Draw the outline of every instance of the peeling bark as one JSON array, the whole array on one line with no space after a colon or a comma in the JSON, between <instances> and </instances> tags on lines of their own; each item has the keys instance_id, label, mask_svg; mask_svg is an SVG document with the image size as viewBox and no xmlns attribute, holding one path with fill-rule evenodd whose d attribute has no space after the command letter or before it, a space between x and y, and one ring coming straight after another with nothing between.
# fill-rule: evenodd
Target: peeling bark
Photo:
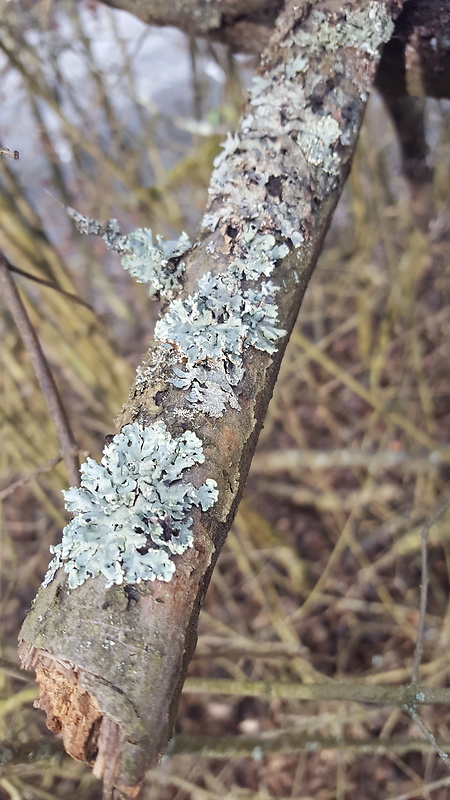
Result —
<instances>
[{"instance_id":1,"label":"peeling bark","mask_svg":"<svg viewBox=\"0 0 450 800\"><path fill-rule=\"evenodd\" d=\"M288 246L289 253L277 261L272 277L277 286L278 326L286 331L274 354L250 346L244 353L244 377L233 390L240 408L231 407L218 419L186 400L186 392L172 384L175 349L154 342L140 371L147 379L137 381L118 420L118 427L134 421L147 426L154 418L162 419L174 437L189 428L201 438L206 461L190 471L189 479L197 486L210 477L218 483L219 500L208 512L193 511L194 546L175 558L176 570L171 582L107 587L104 576L94 577L70 591L63 568L49 585L41 589L21 631L20 653L23 667L34 669L41 688L38 705L46 711L50 729L61 732L68 753L92 765L95 775L104 778L105 796L139 797L146 768L156 763L171 734L186 669L195 647L197 619L210 577L238 504L290 331L295 321L337 201L350 168L353 151L383 43L389 39L400 3L383 0L350 0L343 11L341 0L322 0L314 4L290 2L280 16L253 87L251 99L236 136L228 142L212 176L209 207L198 243L187 257L183 297L196 292L199 278L209 271L222 275L241 249L250 223ZM241 280L242 293L250 281Z\"/></svg>"}]
</instances>

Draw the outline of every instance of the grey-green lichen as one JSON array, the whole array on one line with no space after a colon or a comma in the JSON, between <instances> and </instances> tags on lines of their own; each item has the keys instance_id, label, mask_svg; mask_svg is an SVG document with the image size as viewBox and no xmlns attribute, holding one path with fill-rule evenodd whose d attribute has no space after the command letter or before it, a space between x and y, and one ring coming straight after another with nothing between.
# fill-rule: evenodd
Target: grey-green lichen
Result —
<instances>
[{"instance_id":1,"label":"grey-green lichen","mask_svg":"<svg viewBox=\"0 0 450 800\"><path fill-rule=\"evenodd\" d=\"M43 585L50 583L59 568L63 567L69 577L69 588L76 588L90 576L104 575L108 586L125 583L131 584L146 580L170 581L176 567L171 556L183 553L193 543L191 509L196 506L206 511L216 502L218 494L216 481L208 478L198 489L190 482L183 482L185 470L204 461L202 442L192 431L187 431L177 438L172 437L163 421L157 421L145 428L136 423L126 425L104 449L100 463L88 458L81 468L82 479L80 488L72 488L64 492L66 508L75 515L63 531L62 543L50 548L55 556L49 566Z\"/></svg>"},{"instance_id":2,"label":"grey-green lichen","mask_svg":"<svg viewBox=\"0 0 450 800\"><path fill-rule=\"evenodd\" d=\"M216 158L209 192L211 205L203 219L203 227L210 230L226 224L238 226L240 221L257 219L260 229L270 230L290 239L296 247L309 238L321 202L340 180L342 150L356 140L362 109L371 83L372 67L381 45L392 36L393 22L383 3L372 0L356 10L345 9L345 3L336 11L310 8L301 26L280 33L280 55L271 66L253 80L248 111L235 135L227 137L222 153Z\"/></svg>"},{"instance_id":3,"label":"grey-green lichen","mask_svg":"<svg viewBox=\"0 0 450 800\"><path fill-rule=\"evenodd\" d=\"M236 409L240 408L234 389L244 376L243 356L245 349L252 347L270 353L276 351L276 342L286 332L278 327L278 310L274 298L278 288L270 281L262 280L256 286L248 285L272 274L276 260L285 256L289 250L286 244L277 245L274 235L260 233L255 225L248 225L242 231L239 254L232 259L226 272L217 274L208 272L199 280L197 292L183 299L178 298L171 303L168 310L155 326L155 338L176 351L180 365L174 368L171 382L175 387L188 391L185 399L213 417L221 417L228 406ZM244 289L242 284L244 279L247 283Z\"/></svg>"},{"instance_id":4,"label":"grey-green lichen","mask_svg":"<svg viewBox=\"0 0 450 800\"><path fill-rule=\"evenodd\" d=\"M118 252L121 256L121 264L139 283L149 283L151 287L151 293L157 293L166 298L171 299L180 287L185 265L181 258L193 245L184 231L177 240L166 241L158 235L154 238L151 230L147 228L140 228L127 235L122 234L116 219L110 219L103 225L93 218L83 215L71 208L66 208L67 212L74 221L79 231L84 234L100 236L109 248Z\"/></svg>"},{"instance_id":5,"label":"grey-green lichen","mask_svg":"<svg viewBox=\"0 0 450 800\"><path fill-rule=\"evenodd\" d=\"M320 56L323 49L329 54L348 47L355 48L372 56L376 55L380 45L391 38L394 28L394 23L379 0L372 0L363 8L354 10L343 7L340 11L331 15L316 9L312 9L311 18L314 22L315 35L312 39L309 30L298 29L293 36L284 42L284 46L291 46L293 40L299 46L308 50L309 58Z\"/></svg>"}]
</instances>

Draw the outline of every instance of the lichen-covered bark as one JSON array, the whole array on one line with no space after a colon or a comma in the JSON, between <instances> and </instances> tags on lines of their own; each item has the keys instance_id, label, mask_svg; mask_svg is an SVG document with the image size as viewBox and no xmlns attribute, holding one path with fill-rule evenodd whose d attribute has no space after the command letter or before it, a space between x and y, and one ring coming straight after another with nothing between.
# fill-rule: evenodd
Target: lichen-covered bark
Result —
<instances>
[{"instance_id":1,"label":"lichen-covered bark","mask_svg":"<svg viewBox=\"0 0 450 800\"><path fill-rule=\"evenodd\" d=\"M395 32L379 66L377 84L383 93L399 95L450 97L450 5L448 0L408 0L404 10L397 21ZM103 0L106 4L128 11L149 24L176 26L190 35L204 37L231 45L237 51L260 53L266 46L282 4L281 0L209 0L205 4L199 0L114 0Z\"/></svg>"},{"instance_id":2,"label":"lichen-covered bark","mask_svg":"<svg viewBox=\"0 0 450 800\"><path fill-rule=\"evenodd\" d=\"M185 672L195 645L197 618L212 570L236 510L285 347L346 176L383 43L389 39L400 3L384 0L322 0L313 4L289 3L281 15L251 92L251 97L237 134L227 142L212 177L209 206L197 244L188 255L180 294L190 310L199 291L199 279L210 271L233 287L242 262L240 289L243 295L264 282L249 277L245 243L251 225L262 243L268 235L271 252L283 253L270 267L278 318L275 348L253 345L243 350L243 374L237 385L231 381L232 401L221 414L188 399L185 389L174 381L174 367L182 369L190 359L174 335L152 345L117 423L119 427L136 420L143 428L157 418L162 419L173 437L189 428L201 439L206 460L189 471L189 479L197 487L210 478L217 482L218 500L209 511L193 510L193 546L174 558L176 569L171 581L107 586L105 576L92 577L70 590L64 568L39 593L22 629L20 651L24 668L34 668L41 685L39 704L47 713L49 727L61 733L68 753L91 764L96 775L104 778L106 797L114 791L128 797L138 797L146 768L155 763L170 736ZM211 358L200 375L213 373L220 359ZM283 248L272 250L273 239Z\"/></svg>"},{"instance_id":3,"label":"lichen-covered bark","mask_svg":"<svg viewBox=\"0 0 450 800\"><path fill-rule=\"evenodd\" d=\"M274 27L275 20L283 4L281 0L208 0L204 3L197 0L122 0L103 0L106 4L132 13L148 24L163 26L174 26L193 36L201 36L226 43L241 51L260 53L267 44Z\"/></svg>"}]
</instances>

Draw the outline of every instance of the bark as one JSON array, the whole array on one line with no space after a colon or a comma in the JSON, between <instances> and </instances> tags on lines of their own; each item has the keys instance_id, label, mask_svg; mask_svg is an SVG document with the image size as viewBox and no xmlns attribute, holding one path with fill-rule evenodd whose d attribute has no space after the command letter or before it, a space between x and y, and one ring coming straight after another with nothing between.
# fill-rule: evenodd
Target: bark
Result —
<instances>
[{"instance_id":1,"label":"bark","mask_svg":"<svg viewBox=\"0 0 450 800\"><path fill-rule=\"evenodd\" d=\"M450 98L450 0L409 0L397 21L395 33L385 49L377 76L377 87L386 95L395 95L430 96L440 98Z\"/></svg>"},{"instance_id":2,"label":"bark","mask_svg":"<svg viewBox=\"0 0 450 800\"><path fill-rule=\"evenodd\" d=\"M396 131L401 154L403 174L408 181L410 190L410 204L417 226L424 231L428 229L428 225L434 214L433 197L433 171L426 134L426 102L425 98L406 95L397 95L383 93L383 99Z\"/></svg>"},{"instance_id":3,"label":"bark","mask_svg":"<svg viewBox=\"0 0 450 800\"><path fill-rule=\"evenodd\" d=\"M214 565L235 514L284 350L347 174L383 42L389 40L399 2L354 0L345 4L347 19L343 16L341 0L322 0L315 4L293 1L282 11L252 90L252 97L236 137L230 139L211 179L209 207L197 245L189 253L182 297L196 291L199 278L209 271L222 275L242 248L251 222L261 234L273 234L279 244L287 244L287 254L277 260L271 277L277 286L278 326L286 331L274 354L249 346L244 355L244 377L233 390L241 408L228 408L219 419L186 402L185 393L171 384L172 364L161 344L153 343L142 368L149 381L135 385L117 423L120 427L136 419L147 426L156 418L163 420L174 437L188 427L202 439L206 462L190 471L189 479L199 486L207 477L217 480L220 498L208 513L194 513L194 546L176 558L176 570L171 582L108 587L102 575L70 590L63 569L46 588L41 588L21 632L20 654L24 668L35 669L40 686L39 706L47 712L47 725L62 736L67 753L92 765L95 775L104 778L105 796L139 797L146 768L156 763L171 734L184 676L196 643L197 619ZM247 291L248 281L241 281L241 292Z\"/></svg>"},{"instance_id":4,"label":"bark","mask_svg":"<svg viewBox=\"0 0 450 800\"><path fill-rule=\"evenodd\" d=\"M386 48L378 71L377 84L382 92L395 95L410 94L414 96L450 97L450 0L408 0L404 10L398 19L394 36ZM260 53L267 44L283 0L210 0L204 3L197 0L116 0L102 0L108 5L128 11L150 25L171 25L179 28L190 35L205 37L228 44L238 51Z\"/></svg>"},{"instance_id":5,"label":"bark","mask_svg":"<svg viewBox=\"0 0 450 800\"><path fill-rule=\"evenodd\" d=\"M283 0L208 0L204 3L197 0L132 0L103 0L107 5L130 12L146 23L152 25L177 27L189 35L204 37L231 45L236 51L261 53L268 43L273 30L276 18L283 5Z\"/></svg>"}]
</instances>

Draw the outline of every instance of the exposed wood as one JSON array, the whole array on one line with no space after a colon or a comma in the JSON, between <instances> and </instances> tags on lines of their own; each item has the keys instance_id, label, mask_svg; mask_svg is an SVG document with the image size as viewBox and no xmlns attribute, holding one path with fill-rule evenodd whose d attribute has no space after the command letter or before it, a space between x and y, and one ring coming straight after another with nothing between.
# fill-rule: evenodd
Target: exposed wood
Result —
<instances>
[{"instance_id":1,"label":"exposed wood","mask_svg":"<svg viewBox=\"0 0 450 800\"><path fill-rule=\"evenodd\" d=\"M104 777L105 797L139 797L146 768L156 763L171 734L181 688L196 641L197 619L216 559L236 511L285 348L339 196L346 179L382 45L393 32L392 19L401 6L397 2L356 0L346 3L344 17L340 0L300 4L294 0L285 7L263 59L252 97L235 138L231 140L211 179L209 210L197 246L188 254L184 294L196 292L198 278L210 271L222 275L236 252L243 248L251 221L262 234L272 234L289 252L277 261L271 278L277 286L278 326L286 331L273 355L250 346L245 352L244 375L235 391L241 410L230 408L218 419L188 404L182 391L171 384L172 368L160 343L151 346L145 368L153 377L146 388L136 385L118 421L119 427L136 419L147 426L154 418L163 419L173 436L189 428L203 441L205 462L189 472L196 487L209 477L217 481L220 497L210 511L193 513L194 546L175 558L176 570L171 582L107 588L104 576L92 578L70 591L63 569L38 595L22 629L20 652L24 668L34 668L41 683L39 705L47 711L50 728L60 729L68 752L92 764L95 775ZM249 282L241 282L243 293Z\"/></svg>"}]
</instances>

